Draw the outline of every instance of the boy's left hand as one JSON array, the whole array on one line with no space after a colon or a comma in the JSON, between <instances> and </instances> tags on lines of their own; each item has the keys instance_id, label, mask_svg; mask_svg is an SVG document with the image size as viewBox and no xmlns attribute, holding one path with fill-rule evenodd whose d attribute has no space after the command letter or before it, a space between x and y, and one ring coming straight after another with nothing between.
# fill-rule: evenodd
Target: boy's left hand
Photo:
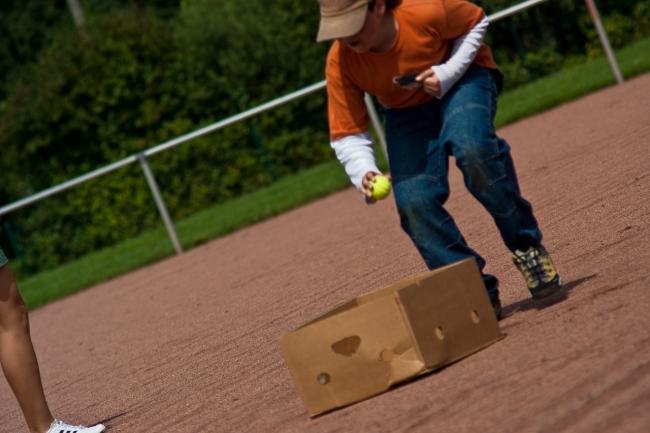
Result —
<instances>
[{"instance_id":1,"label":"boy's left hand","mask_svg":"<svg viewBox=\"0 0 650 433\"><path fill-rule=\"evenodd\" d=\"M440 96L441 88L439 80L431 68L430 68L419 74L416 78L416 81L422 84L422 87L425 92L435 97Z\"/></svg>"}]
</instances>

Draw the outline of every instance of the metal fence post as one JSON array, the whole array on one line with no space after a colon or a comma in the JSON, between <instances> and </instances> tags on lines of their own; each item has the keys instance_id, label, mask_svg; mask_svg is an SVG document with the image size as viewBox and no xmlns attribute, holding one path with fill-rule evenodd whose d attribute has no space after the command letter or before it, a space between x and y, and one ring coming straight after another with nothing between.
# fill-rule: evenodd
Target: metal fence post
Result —
<instances>
[{"instance_id":1,"label":"metal fence post","mask_svg":"<svg viewBox=\"0 0 650 433\"><path fill-rule=\"evenodd\" d=\"M140 163L149 187L164 223L173 246L177 254L183 253L183 251L165 203L153 174L143 151L137 157Z\"/></svg>"},{"instance_id":2,"label":"metal fence post","mask_svg":"<svg viewBox=\"0 0 650 433\"><path fill-rule=\"evenodd\" d=\"M368 113L372 124L379 141L381 147L383 151L387 162L388 160L387 145L381 121L378 114L371 96L366 93L364 98Z\"/></svg>"},{"instance_id":3,"label":"metal fence post","mask_svg":"<svg viewBox=\"0 0 650 433\"><path fill-rule=\"evenodd\" d=\"M602 45L607 56L610 66L618 84L622 84L624 80L614 53L611 46L607 33L601 21L599 12L595 3L594 0L585 0L588 9L597 31Z\"/></svg>"}]
</instances>

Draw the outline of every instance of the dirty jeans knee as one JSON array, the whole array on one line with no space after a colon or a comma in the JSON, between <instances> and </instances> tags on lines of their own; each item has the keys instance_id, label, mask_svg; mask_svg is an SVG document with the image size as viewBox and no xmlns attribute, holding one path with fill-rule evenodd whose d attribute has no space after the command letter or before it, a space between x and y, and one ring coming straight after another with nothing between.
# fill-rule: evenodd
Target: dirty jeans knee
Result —
<instances>
[{"instance_id":1,"label":"dirty jeans knee","mask_svg":"<svg viewBox=\"0 0 650 433\"><path fill-rule=\"evenodd\" d=\"M521 196L509 151L507 151L491 155L482 160L459 160L458 165L463 173L466 186L470 192L485 208L490 214L494 220L505 244L510 250L523 249L541 242L542 235L532 211L531 204Z\"/></svg>"},{"instance_id":2,"label":"dirty jeans knee","mask_svg":"<svg viewBox=\"0 0 650 433\"><path fill-rule=\"evenodd\" d=\"M502 155L498 154L486 155L481 158L457 158L457 164L463 175L465 184L470 193L478 200L479 200L492 216L496 218L505 218L515 211L515 205L512 199L514 191L514 187L509 180L502 159Z\"/></svg>"}]
</instances>

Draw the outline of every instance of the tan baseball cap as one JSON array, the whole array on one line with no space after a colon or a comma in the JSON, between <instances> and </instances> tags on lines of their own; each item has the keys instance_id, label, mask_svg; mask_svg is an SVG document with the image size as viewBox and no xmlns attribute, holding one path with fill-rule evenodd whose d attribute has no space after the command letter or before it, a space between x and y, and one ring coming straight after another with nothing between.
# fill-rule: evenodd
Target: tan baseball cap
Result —
<instances>
[{"instance_id":1,"label":"tan baseball cap","mask_svg":"<svg viewBox=\"0 0 650 433\"><path fill-rule=\"evenodd\" d=\"M318 42L351 36L359 32L364 25L368 9L367 5L372 0L318 0L320 8L320 23L317 38Z\"/></svg>"}]
</instances>

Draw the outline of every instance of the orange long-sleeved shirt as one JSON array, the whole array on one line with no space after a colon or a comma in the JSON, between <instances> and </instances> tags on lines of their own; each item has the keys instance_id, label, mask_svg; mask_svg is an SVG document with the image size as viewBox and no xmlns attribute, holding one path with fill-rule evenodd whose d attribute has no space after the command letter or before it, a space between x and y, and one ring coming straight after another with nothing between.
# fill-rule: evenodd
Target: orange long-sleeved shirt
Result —
<instances>
[{"instance_id":1,"label":"orange long-sleeved shirt","mask_svg":"<svg viewBox=\"0 0 650 433\"><path fill-rule=\"evenodd\" d=\"M391 108L404 108L418 105L434 98L421 90L409 90L400 88L393 83L393 77L410 72L421 72L434 65L443 63L449 58L452 41L465 34L485 16L481 8L465 0L403 0L401 4L391 11L398 25L397 35L393 45L388 51L380 53L369 52L358 54L336 40L331 47L327 58L326 73L328 96L328 112L331 138L336 139L368 130L368 117L364 101L364 92L375 95L383 106ZM490 48L483 43L474 60L475 64L490 68L496 67Z\"/></svg>"}]
</instances>

